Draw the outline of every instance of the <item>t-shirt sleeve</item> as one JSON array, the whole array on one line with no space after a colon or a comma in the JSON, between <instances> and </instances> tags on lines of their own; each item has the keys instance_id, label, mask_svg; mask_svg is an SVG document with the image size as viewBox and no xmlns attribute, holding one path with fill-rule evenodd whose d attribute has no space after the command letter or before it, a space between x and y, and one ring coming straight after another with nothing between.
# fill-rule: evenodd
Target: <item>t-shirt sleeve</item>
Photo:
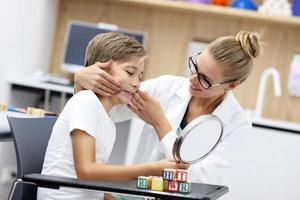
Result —
<instances>
[{"instance_id":1,"label":"t-shirt sleeve","mask_svg":"<svg viewBox=\"0 0 300 200\"><path fill-rule=\"evenodd\" d=\"M103 107L101 107L101 103L97 97L91 92L86 91L84 92L80 92L75 95L71 98L67 104L65 109L67 109L67 114L66 118L68 119L68 132L70 133L75 129L79 129L86 132L87 133L93 137L95 137L96 136L97 128L101 122L101 116L102 118L103 114L106 114ZM103 112L102 116L101 115Z\"/></svg>"}]
</instances>

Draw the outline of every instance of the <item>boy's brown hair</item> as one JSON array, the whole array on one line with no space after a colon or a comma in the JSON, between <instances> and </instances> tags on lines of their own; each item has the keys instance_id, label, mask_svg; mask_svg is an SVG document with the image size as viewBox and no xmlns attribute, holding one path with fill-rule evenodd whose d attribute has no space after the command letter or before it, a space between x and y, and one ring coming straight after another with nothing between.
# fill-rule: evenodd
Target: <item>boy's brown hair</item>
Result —
<instances>
[{"instance_id":1,"label":"boy's brown hair","mask_svg":"<svg viewBox=\"0 0 300 200\"><path fill-rule=\"evenodd\" d=\"M111 59L118 62L125 62L134 57L142 57L146 56L146 52L143 46L135 39L131 37L121 33L113 32L109 32L107 33L99 34L94 37L89 43L86 49L85 56L85 67L92 65L97 62L106 62Z\"/></svg>"}]
</instances>

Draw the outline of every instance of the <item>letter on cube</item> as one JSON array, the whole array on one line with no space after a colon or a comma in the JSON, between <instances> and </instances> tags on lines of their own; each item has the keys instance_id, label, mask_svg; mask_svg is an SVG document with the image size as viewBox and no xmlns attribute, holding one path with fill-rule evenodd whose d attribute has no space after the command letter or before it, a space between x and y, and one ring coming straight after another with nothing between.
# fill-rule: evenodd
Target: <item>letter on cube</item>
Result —
<instances>
[{"instance_id":1,"label":"letter on cube","mask_svg":"<svg viewBox=\"0 0 300 200\"><path fill-rule=\"evenodd\" d=\"M190 193L191 191L191 182L181 182L179 183L179 187L178 191L181 193Z\"/></svg>"},{"instance_id":2,"label":"letter on cube","mask_svg":"<svg viewBox=\"0 0 300 200\"><path fill-rule=\"evenodd\" d=\"M187 180L187 170L179 170L178 168L177 172L176 181L181 182L186 182Z\"/></svg>"},{"instance_id":3,"label":"letter on cube","mask_svg":"<svg viewBox=\"0 0 300 200\"><path fill-rule=\"evenodd\" d=\"M176 176L176 170L174 169L164 169L163 172L163 179L166 180L171 180L169 181L175 180Z\"/></svg>"},{"instance_id":4,"label":"letter on cube","mask_svg":"<svg viewBox=\"0 0 300 200\"><path fill-rule=\"evenodd\" d=\"M151 177L141 176L140 175L137 179L136 186L137 188L144 189L150 189L151 183Z\"/></svg>"},{"instance_id":5,"label":"letter on cube","mask_svg":"<svg viewBox=\"0 0 300 200\"><path fill-rule=\"evenodd\" d=\"M158 191L162 191L164 190L164 186L162 177L153 177L152 180L151 186L151 190Z\"/></svg>"},{"instance_id":6,"label":"letter on cube","mask_svg":"<svg viewBox=\"0 0 300 200\"><path fill-rule=\"evenodd\" d=\"M180 182L173 181L169 181L167 191L170 192L177 192L178 191L179 183Z\"/></svg>"}]
</instances>

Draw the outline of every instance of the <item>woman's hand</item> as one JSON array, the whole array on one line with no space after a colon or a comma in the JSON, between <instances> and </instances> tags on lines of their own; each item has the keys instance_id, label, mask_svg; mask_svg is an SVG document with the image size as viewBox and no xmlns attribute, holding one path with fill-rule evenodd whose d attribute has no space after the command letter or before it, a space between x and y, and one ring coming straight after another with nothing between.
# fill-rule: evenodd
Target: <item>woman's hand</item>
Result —
<instances>
[{"instance_id":1,"label":"woman's hand","mask_svg":"<svg viewBox=\"0 0 300 200\"><path fill-rule=\"evenodd\" d=\"M173 129L172 128L169 122L166 118L161 107L160 103L155 99L149 95L145 92L138 90L133 96L132 101L131 99L131 103L127 106L142 119L146 122L150 124L155 128L158 135L159 139L163 138L167 132L168 132Z\"/></svg>"},{"instance_id":2,"label":"woman's hand","mask_svg":"<svg viewBox=\"0 0 300 200\"><path fill-rule=\"evenodd\" d=\"M164 159L159 161L151 163L152 167L151 166L152 171L151 175L157 176L161 176L162 174L163 169L167 169L165 168L172 169L187 169L189 168L189 164L185 164L180 162L177 162L173 159Z\"/></svg>"},{"instance_id":3,"label":"woman's hand","mask_svg":"<svg viewBox=\"0 0 300 200\"><path fill-rule=\"evenodd\" d=\"M116 80L103 69L109 69L112 65L112 61L111 60L105 63L96 62L96 63L90 66L83 68L75 73L74 81L75 83L75 92L79 92L80 90L87 89L91 90L96 93L102 96L112 96L118 94L120 91L120 83Z\"/></svg>"}]
</instances>

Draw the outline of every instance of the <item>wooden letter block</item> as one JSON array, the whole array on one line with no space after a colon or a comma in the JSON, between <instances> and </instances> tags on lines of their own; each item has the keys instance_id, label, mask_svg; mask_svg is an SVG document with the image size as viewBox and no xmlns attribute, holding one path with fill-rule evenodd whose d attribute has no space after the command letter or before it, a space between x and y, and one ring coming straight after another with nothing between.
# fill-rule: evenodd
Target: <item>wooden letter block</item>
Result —
<instances>
[{"instance_id":1,"label":"wooden letter block","mask_svg":"<svg viewBox=\"0 0 300 200\"><path fill-rule=\"evenodd\" d=\"M187 170L183 170L179 169L177 171L176 181L181 182L186 182L187 180L187 173L188 175Z\"/></svg>"},{"instance_id":2,"label":"wooden letter block","mask_svg":"<svg viewBox=\"0 0 300 200\"><path fill-rule=\"evenodd\" d=\"M179 187L179 182L173 181L169 181L167 191L170 192L177 192Z\"/></svg>"},{"instance_id":3,"label":"wooden letter block","mask_svg":"<svg viewBox=\"0 0 300 200\"><path fill-rule=\"evenodd\" d=\"M180 182L179 185L178 191L181 193L190 193L191 191L191 182Z\"/></svg>"},{"instance_id":4,"label":"wooden letter block","mask_svg":"<svg viewBox=\"0 0 300 200\"><path fill-rule=\"evenodd\" d=\"M35 108L31 107L27 107L27 114L33 117L44 117L45 115L45 111L42 109Z\"/></svg>"},{"instance_id":5,"label":"wooden letter block","mask_svg":"<svg viewBox=\"0 0 300 200\"><path fill-rule=\"evenodd\" d=\"M136 186L137 188L144 189L150 189L151 183L151 177L141 176L140 175L137 179Z\"/></svg>"},{"instance_id":6,"label":"wooden letter block","mask_svg":"<svg viewBox=\"0 0 300 200\"><path fill-rule=\"evenodd\" d=\"M163 178L164 191L169 191L167 190L168 188L169 181L164 179Z\"/></svg>"},{"instance_id":7,"label":"wooden letter block","mask_svg":"<svg viewBox=\"0 0 300 200\"><path fill-rule=\"evenodd\" d=\"M0 112L6 112L7 110L7 105L4 103L0 103Z\"/></svg>"},{"instance_id":8,"label":"wooden letter block","mask_svg":"<svg viewBox=\"0 0 300 200\"><path fill-rule=\"evenodd\" d=\"M152 180L151 186L151 190L158 191L163 191L164 189L164 185L162 177L153 177Z\"/></svg>"},{"instance_id":9,"label":"wooden letter block","mask_svg":"<svg viewBox=\"0 0 300 200\"><path fill-rule=\"evenodd\" d=\"M164 169L163 172L163 179L166 180L171 180L169 181L175 180L176 176L176 170L174 169Z\"/></svg>"}]
</instances>

